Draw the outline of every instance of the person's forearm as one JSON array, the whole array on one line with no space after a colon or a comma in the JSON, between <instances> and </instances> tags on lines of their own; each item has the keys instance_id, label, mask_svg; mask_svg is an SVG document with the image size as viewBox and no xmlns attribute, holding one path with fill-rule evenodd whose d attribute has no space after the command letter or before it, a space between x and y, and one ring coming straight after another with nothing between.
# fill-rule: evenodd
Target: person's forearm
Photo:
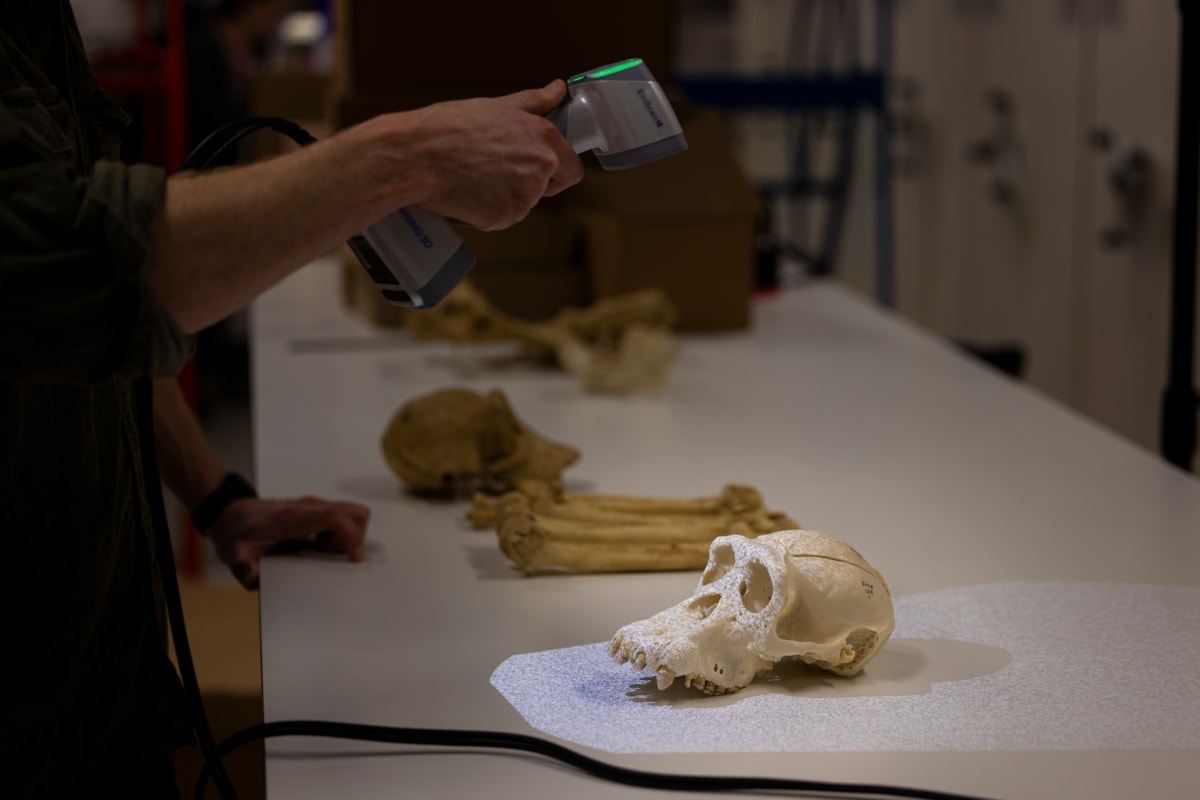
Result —
<instances>
[{"instance_id":1,"label":"person's forearm","mask_svg":"<svg viewBox=\"0 0 1200 800\"><path fill-rule=\"evenodd\" d=\"M188 405L175 378L167 378L154 381L154 422L156 447L162 481L190 512L219 485L226 472L208 445L198 421Z\"/></svg>"},{"instance_id":2,"label":"person's forearm","mask_svg":"<svg viewBox=\"0 0 1200 800\"><path fill-rule=\"evenodd\" d=\"M561 79L543 88L504 96L440 103L417 110L380 116L326 140L273 160L210 174L175 177L168 182L164 210L153 223L151 288L157 301L186 333L196 332L242 307L286 275L403 206L414 205L487 231L503 228L522 220L537 201L579 181L583 164L553 124L541 116L556 107L567 92Z\"/></svg>"},{"instance_id":3,"label":"person's forearm","mask_svg":"<svg viewBox=\"0 0 1200 800\"><path fill-rule=\"evenodd\" d=\"M150 283L157 299L185 332L194 333L242 307L279 280L408 202L404 194L416 192L415 177L403 175L403 161L390 157L377 140L389 134L387 125L367 123L330 139L268 161L212 173L175 176L169 180L164 211L156 221L152 233L154 267Z\"/></svg>"}]
</instances>

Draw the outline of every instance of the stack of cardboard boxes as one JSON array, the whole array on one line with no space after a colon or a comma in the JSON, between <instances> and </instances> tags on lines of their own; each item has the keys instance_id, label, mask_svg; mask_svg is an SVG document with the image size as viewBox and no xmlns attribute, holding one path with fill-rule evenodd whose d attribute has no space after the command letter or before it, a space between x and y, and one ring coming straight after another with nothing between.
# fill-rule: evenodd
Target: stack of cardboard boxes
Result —
<instances>
[{"instance_id":1,"label":"stack of cardboard boxes","mask_svg":"<svg viewBox=\"0 0 1200 800\"><path fill-rule=\"evenodd\" d=\"M581 184L541 204L524 222L502 232L460 231L478 261L470 277L498 308L527 318L547 317L565 305L585 305L599 298L652 286L662 287L680 308L680 330L738 329L748 326L753 278L756 195L737 162L717 116L679 103L675 106L690 145L687 153L628 171L605 174L588 153L583 156L588 171ZM642 57L664 87L671 86L673 19L669 3L611 0L601 8L544 0L513 4L409 4L378 0L338 0L336 17L337 69L326 103L330 128L337 130L385 112L408 110L439 101L507 94L630 57ZM346 299L373 322L397 323L401 314L383 301L360 267L347 263L343 283Z\"/></svg>"}]
</instances>

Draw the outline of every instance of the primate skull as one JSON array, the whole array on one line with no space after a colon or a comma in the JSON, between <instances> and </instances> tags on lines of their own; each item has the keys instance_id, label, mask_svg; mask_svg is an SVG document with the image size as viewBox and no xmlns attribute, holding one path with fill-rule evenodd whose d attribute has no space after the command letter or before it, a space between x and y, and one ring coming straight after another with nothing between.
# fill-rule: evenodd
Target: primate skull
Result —
<instances>
[{"instance_id":1,"label":"primate skull","mask_svg":"<svg viewBox=\"0 0 1200 800\"><path fill-rule=\"evenodd\" d=\"M410 489L421 492L454 494L465 488L484 487L510 489L522 480L529 479L558 482L564 469L574 463L581 455L577 449L545 439L522 422L516 415L500 390L480 394L467 389L449 388L410 400L395 413L382 437L381 448L389 466Z\"/></svg>"},{"instance_id":2,"label":"primate skull","mask_svg":"<svg viewBox=\"0 0 1200 800\"><path fill-rule=\"evenodd\" d=\"M721 694L745 687L759 674L783 659L796 659L843 676L855 675L882 649L895 627L893 606L886 580L848 544L816 531L787 530L751 538L735 535L717 537L711 544L708 563L692 597L649 618L620 628L610 643L610 654L619 662L655 671L660 690L669 687L678 675L706 694Z\"/></svg>"}]
</instances>

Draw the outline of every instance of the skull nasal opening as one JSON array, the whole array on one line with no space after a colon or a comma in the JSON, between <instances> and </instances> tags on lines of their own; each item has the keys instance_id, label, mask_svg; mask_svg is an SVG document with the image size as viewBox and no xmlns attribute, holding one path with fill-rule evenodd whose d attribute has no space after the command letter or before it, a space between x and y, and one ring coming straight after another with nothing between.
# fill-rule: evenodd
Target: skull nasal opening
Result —
<instances>
[{"instance_id":1,"label":"skull nasal opening","mask_svg":"<svg viewBox=\"0 0 1200 800\"><path fill-rule=\"evenodd\" d=\"M736 560L732 546L724 543L713 547L710 552L709 563L702 577L701 585L708 585L726 575Z\"/></svg>"},{"instance_id":2,"label":"skull nasal opening","mask_svg":"<svg viewBox=\"0 0 1200 800\"><path fill-rule=\"evenodd\" d=\"M773 584L768 570L760 561L751 561L746 564L745 573L739 585L738 590L743 603L748 610L755 613L761 612L770 602L773 595Z\"/></svg>"},{"instance_id":3,"label":"skull nasal opening","mask_svg":"<svg viewBox=\"0 0 1200 800\"><path fill-rule=\"evenodd\" d=\"M722 599L720 594L710 594L701 596L695 598L688 604L687 609L688 614L694 618L700 620L707 618L718 603Z\"/></svg>"}]
</instances>

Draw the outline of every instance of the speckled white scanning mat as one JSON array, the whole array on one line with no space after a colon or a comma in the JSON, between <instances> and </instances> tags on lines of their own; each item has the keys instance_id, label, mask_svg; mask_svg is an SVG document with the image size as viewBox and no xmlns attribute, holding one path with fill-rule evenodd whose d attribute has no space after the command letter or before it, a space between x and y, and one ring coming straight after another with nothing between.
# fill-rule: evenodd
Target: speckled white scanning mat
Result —
<instances>
[{"instance_id":1,"label":"speckled white scanning mat","mask_svg":"<svg viewBox=\"0 0 1200 800\"><path fill-rule=\"evenodd\" d=\"M651 671L637 672L608 658L607 642L513 656L497 668L490 681L535 729L577 744L618 753L695 752L936 751L1200 748L1200 589L1138 585L1035 583L995 583L896 598L897 629L886 646L861 674L851 679L790 663L729 696L707 697L679 681L660 692Z\"/></svg>"}]
</instances>

